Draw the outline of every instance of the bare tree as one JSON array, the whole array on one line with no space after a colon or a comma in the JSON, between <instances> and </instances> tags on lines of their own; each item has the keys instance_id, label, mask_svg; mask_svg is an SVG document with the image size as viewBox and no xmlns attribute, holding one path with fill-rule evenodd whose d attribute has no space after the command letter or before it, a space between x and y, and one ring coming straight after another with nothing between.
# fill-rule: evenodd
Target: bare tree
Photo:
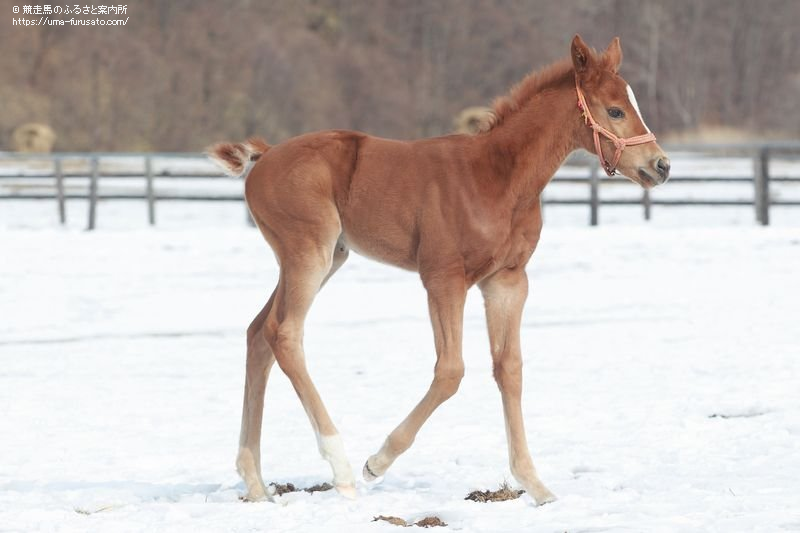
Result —
<instances>
[{"instance_id":1,"label":"bare tree","mask_svg":"<svg viewBox=\"0 0 800 533\"><path fill-rule=\"evenodd\" d=\"M650 126L661 133L721 125L747 130L799 135L800 58L793 21L800 19L800 1L791 0L587 0L532 2L528 0L407 0L277 0L269 3L250 0L143 0L130 7L129 26L84 28L11 26L0 33L1 63L0 98L5 104L0 124L5 146L14 127L32 120L48 122L59 135L58 149L196 150L218 138L263 134L275 142L309 130L334 127L362 129L379 135L406 138L448 133L454 116L467 107L487 104L531 70L564 56L571 36L577 32L600 47L617 34L623 38L625 76L637 89ZM10 12L13 2L0 0L0 12Z\"/></svg>"}]
</instances>

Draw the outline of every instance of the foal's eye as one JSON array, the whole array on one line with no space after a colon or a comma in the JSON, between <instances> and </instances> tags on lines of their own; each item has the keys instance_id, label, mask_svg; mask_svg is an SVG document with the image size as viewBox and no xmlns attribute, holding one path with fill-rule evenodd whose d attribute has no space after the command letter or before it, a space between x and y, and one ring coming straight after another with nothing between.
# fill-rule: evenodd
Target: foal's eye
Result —
<instances>
[{"instance_id":1,"label":"foal's eye","mask_svg":"<svg viewBox=\"0 0 800 533\"><path fill-rule=\"evenodd\" d=\"M618 108L614 107L607 109L607 111L609 116L614 119L620 119L624 118L625 115L624 111Z\"/></svg>"}]
</instances>

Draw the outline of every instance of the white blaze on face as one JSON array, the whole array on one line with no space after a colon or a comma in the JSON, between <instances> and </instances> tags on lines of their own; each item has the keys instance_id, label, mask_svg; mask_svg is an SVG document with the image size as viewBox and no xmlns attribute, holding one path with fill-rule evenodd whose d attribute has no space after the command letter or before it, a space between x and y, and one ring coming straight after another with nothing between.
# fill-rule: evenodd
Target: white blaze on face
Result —
<instances>
[{"instance_id":1,"label":"white blaze on face","mask_svg":"<svg viewBox=\"0 0 800 533\"><path fill-rule=\"evenodd\" d=\"M640 110L634 93L630 85L627 85L627 94L630 102L632 106L638 114L641 121L648 133L650 133L650 131L644 120Z\"/></svg>"}]
</instances>

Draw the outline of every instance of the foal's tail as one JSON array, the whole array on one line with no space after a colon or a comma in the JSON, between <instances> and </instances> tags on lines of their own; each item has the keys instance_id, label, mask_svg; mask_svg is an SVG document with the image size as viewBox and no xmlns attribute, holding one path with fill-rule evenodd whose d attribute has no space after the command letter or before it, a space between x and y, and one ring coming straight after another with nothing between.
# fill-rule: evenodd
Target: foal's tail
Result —
<instances>
[{"instance_id":1,"label":"foal's tail","mask_svg":"<svg viewBox=\"0 0 800 533\"><path fill-rule=\"evenodd\" d=\"M205 152L208 157L215 163L223 169L225 173L236 178L244 173L247 162L255 161L271 147L261 138L253 137L242 143L218 143L207 148Z\"/></svg>"}]
</instances>

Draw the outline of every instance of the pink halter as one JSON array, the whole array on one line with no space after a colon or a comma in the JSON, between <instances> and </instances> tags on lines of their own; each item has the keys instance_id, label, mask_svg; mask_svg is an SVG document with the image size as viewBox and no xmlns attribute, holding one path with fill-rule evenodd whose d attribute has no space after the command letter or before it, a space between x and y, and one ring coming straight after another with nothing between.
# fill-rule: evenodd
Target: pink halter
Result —
<instances>
[{"instance_id":1,"label":"pink halter","mask_svg":"<svg viewBox=\"0 0 800 533\"><path fill-rule=\"evenodd\" d=\"M608 176L612 176L616 174L616 167L626 146L638 145L657 140L652 131L642 135L626 138L621 138L615 135L614 133L597 123L590 112L584 96L580 88L576 76L576 88L578 99L578 107L582 112L586 125L592 128L595 147L598 158ZM616 148L615 154L610 164L605 158L602 151L599 136L601 134L613 142Z\"/></svg>"}]
</instances>

